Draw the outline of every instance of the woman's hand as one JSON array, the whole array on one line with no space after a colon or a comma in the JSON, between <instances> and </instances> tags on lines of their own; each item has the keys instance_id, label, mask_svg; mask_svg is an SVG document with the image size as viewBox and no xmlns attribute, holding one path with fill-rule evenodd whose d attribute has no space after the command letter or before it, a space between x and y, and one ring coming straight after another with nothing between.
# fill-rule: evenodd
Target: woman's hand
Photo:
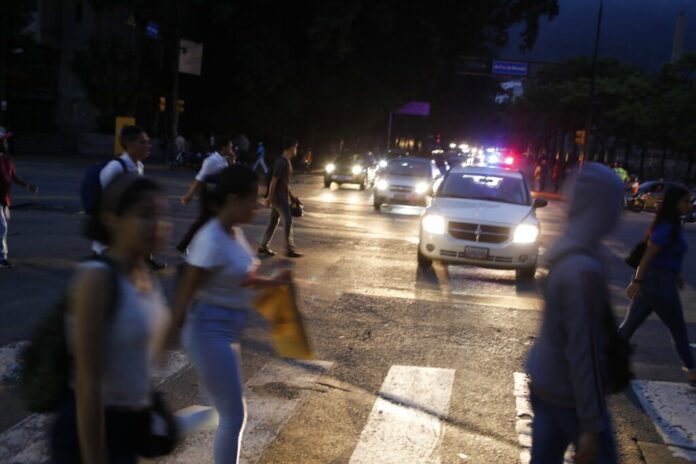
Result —
<instances>
[{"instance_id":1,"label":"woman's hand","mask_svg":"<svg viewBox=\"0 0 696 464\"><path fill-rule=\"evenodd\" d=\"M632 300L636 298L640 293L640 283L632 282L631 282L627 288L626 291L626 296L630 299Z\"/></svg>"},{"instance_id":2,"label":"woman's hand","mask_svg":"<svg viewBox=\"0 0 696 464\"><path fill-rule=\"evenodd\" d=\"M257 289L281 286L290 284L292 281L292 272L289 270L282 271L276 276L269 278L263 277L259 277L251 273L241 285L243 287L252 287Z\"/></svg>"}]
</instances>

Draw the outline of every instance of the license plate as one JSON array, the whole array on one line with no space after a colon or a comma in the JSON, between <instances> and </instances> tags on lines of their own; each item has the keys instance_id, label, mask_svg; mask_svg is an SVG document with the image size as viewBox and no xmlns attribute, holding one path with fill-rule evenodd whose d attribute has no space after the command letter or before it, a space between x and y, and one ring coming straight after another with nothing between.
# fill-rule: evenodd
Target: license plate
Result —
<instances>
[{"instance_id":1,"label":"license plate","mask_svg":"<svg viewBox=\"0 0 696 464\"><path fill-rule=\"evenodd\" d=\"M351 180L351 178L350 176L342 175L337 175L339 176L334 176L334 179L338 181L347 181Z\"/></svg>"},{"instance_id":2,"label":"license plate","mask_svg":"<svg viewBox=\"0 0 696 464\"><path fill-rule=\"evenodd\" d=\"M487 260L489 251L487 248L477 247L465 247L465 257L467 258L481 260Z\"/></svg>"},{"instance_id":3,"label":"license plate","mask_svg":"<svg viewBox=\"0 0 696 464\"><path fill-rule=\"evenodd\" d=\"M406 194L394 194L393 197L396 200L407 200L407 198L408 198Z\"/></svg>"}]
</instances>

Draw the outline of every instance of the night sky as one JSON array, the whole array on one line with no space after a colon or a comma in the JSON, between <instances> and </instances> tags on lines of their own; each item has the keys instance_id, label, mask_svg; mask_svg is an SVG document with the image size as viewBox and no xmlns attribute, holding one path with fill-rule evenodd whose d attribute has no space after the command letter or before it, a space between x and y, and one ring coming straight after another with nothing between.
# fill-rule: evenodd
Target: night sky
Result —
<instances>
[{"instance_id":1,"label":"night sky","mask_svg":"<svg viewBox=\"0 0 696 464\"><path fill-rule=\"evenodd\" d=\"M614 58L635 64L649 71L655 71L671 57L674 30L678 13L682 7L686 11L685 51L696 51L696 0L604 0L604 14L600 47L600 57ZM511 31L510 43L500 55L505 58L554 61L582 55L589 56L592 51L599 0L559 0L559 15L551 21L543 20L540 26L540 33L533 51L522 54L518 51L518 43L515 31Z\"/></svg>"}]
</instances>

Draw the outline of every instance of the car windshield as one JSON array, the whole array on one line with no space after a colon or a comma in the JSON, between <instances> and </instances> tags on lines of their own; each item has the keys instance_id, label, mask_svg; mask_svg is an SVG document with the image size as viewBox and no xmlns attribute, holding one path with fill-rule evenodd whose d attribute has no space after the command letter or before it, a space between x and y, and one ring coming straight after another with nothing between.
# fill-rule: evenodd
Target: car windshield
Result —
<instances>
[{"instance_id":1,"label":"car windshield","mask_svg":"<svg viewBox=\"0 0 696 464\"><path fill-rule=\"evenodd\" d=\"M458 173L448 175L438 193L438 197L446 197L499 202L523 205L529 205L530 201L523 180L518 178L490 175Z\"/></svg>"},{"instance_id":2,"label":"car windshield","mask_svg":"<svg viewBox=\"0 0 696 464\"><path fill-rule=\"evenodd\" d=\"M390 175L397 176L420 177L427 177L431 174L429 162L420 162L401 160L397 160L390 162L386 169L386 173Z\"/></svg>"},{"instance_id":3,"label":"car windshield","mask_svg":"<svg viewBox=\"0 0 696 464\"><path fill-rule=\"evenodd\" d=\"M365 162L365 159L363 155L355 154L343 154L336 157L335 164L347 165L350 164L361 164Z\"/></svg>"}]
</instances>

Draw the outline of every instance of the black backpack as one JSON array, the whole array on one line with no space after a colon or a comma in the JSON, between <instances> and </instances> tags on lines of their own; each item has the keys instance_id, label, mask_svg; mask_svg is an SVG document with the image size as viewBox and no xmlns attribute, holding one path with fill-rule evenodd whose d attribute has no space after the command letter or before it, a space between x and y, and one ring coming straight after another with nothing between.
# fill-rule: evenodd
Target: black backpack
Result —
<instances>
[{"instance_id":1,"label":"black backpack","mask_svg":"<svg viewBox=\"0 0 696 464\"><path fill-rule=\"evenodd\" d=\"M621 337L618 332L614 317L611 303L608 301L603 311L603 324L609 335L606 355L608 366L607 379L607 385L611 394L619 393L626 389L630 384L630 380L634 377L630 364L631 348L628 342ZM575 255L584 255L589 256L587 252L583 249L571 249L557 257L551 264L549 276L553 268L564 258Z\"/></svg>"},{"instance_id":2,"label":"black backpack","mask_svg":"<svg viewBox=\"0 0 696 464\"><path fill-rule=\"evenodd\" d=\"M69 389L73 368L73 358L68 350L65 319L68 307L68 295L65 291L64 294L54 306L37 324L27 347L23 349L19 357L20 371L20 395L27 410L34 413L48 413L56 411ZM112 281L111 294L108 300L111 305L107 314L107 318L113 318L117 303L118 273L114 263L105 257L98 257L92 259L107 263L112 274Z\"/></svg>"},{"instance_id":3,"label":"black backpack","mask_svg":"<svg viewBox=\"0 0 696 464\"><path fill-rule=\"evenodd\" d=\"M97 210L102 194L102 187L100 179L100 174L107 164L115 160L121 165L124 173L129 172L125 161L120 158L115 158L90 167L86 171L81 183L80 192L80 196L83 208L85 213L92 216L96 214Z\"/></svg>"}]
</instances>

